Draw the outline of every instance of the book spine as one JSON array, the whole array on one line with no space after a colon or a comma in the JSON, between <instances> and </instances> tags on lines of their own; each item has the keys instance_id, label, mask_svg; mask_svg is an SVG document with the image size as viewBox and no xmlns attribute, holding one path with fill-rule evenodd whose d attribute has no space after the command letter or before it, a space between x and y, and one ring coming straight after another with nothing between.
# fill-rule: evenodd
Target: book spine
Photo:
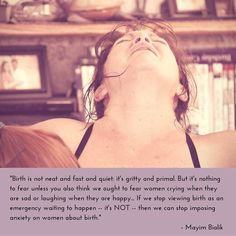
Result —
<instances>
[{"instance_id":1,"label":"book spine","mask_svg":"<svg viewBox=\"0 0 236 236\"><path fill-rule=\"evenodd\" d=\"M213 69L212 64L209 64L208 67L208 92L207 90L208 96L208 113L209 119L208 117L209 127L209 131L210 133L214 132L214 96L213 79L214 75L213 74Z\"/></svg>"},{"instance_id":2,"label":"book spine","mask_svg":"<svg viewBox=\"0 0 236 236\"><path fill-rule=\"evenodd\" d=\"M195 113L192 117L191 123L195 118L195 126L197 122L198 132L198 134L206 134L210 132L211 132L212 120L211 108L212 104L211 92L209 92L210 88L211 88L210 83L211 85L211 78L209 74L209 71L208 64L194 64L194 71L193 71L195 79L197 86L197 98L195 106Z\"/></svg>"},{"instance_id":3,"label":"book spine","mask_svg":"<svg viewBox=\"0 0 236 236\"><path fill-rule=\"evenodd\" d=\"M91 83L92 82L95 69L95 66L93 65L87 65L83 64L85 65L81 65L81 74L82 92L83 97L84 99L87 89L88 91L89 86ZM88 99L85 100L83 99L85 111L84 111L86 114L86 111L92 111L93 113L94 109L94 103L92 98L91 101ZM88 121L89 117L85 116L85 120Z\"/></svg>"},{"instance_id":4,"label":"book spine","mask_svg":"<svg viewBox=\"0 0 236 236\"><path fill-rule=\"evenodd\" d=\"M190 97L189 107L187 115L189 120L189 125L187 129L192 133L197 134L199 134L199 120L200 120L199 116L198 99L192 100ZM194 78L196 84L197 86L196 69L196 64L192 63L191 63L187 65L192 74ZM197 94L196 95L197 97Z\"/></svg>"},{"instance_id":5,"label":"book spine","mask_svg":"<svg viewBox=\"0 0 236 236\"><path fill-rule=\"evenodd\" d=\"M212 93L210 92L212 87L210 86L211 82L211 78L209 74L209 65L207 64L201 64L201 78L199 78L203 81L201 82L203 87L202 88L202 103L201 107L202 111L202 123L201 128L202 126L201 134L206 134L211 132L212 116L211 111L212 113L212 99L211 95Z\"/></svg>"},{"instance_id":6,"label":"book spine","mask_svg":"<svg viewBox=\"0 0 236 236\"><path fill-rule=\"evenodd\" d=\"M84 112L83 96L81 83L81 67L79 64L75 69L74 71L75 73L76 88L77 88L76 92L77 102L78 107L77 109L80 114L83 114Z\"/></svg>"},{"instance_id":7,"label":"book spine","mask_svg":"<svg viewBox=\"0 0 236 236\"><path fill-rule=\"evenodd\" d=\"M235 111L234 94L234 90L235 88L234 83L235 78L234 71L234 64L230 64L229 63L227 72L228 86L228 129L230 130L234 130L235 128Z\"/></svg>"},{"instance_id":8,"label":"book spine","mask_svg":"<svg viewBox=\"0 0 236 236\"><path fill-rule=\"evenodd\" d=\"M229 128L229 89L228 84L229 86L228 79L228 64L223 64L222 84L223 92L223 130L228 130Z\"/></svg>"},{"instance_id":9,"label":"book spine","mask_svg":"<svg viewBox=\"0 0 236 236\"><path fill-rule=\"evenodd\" d=\"M214 130L212 131L216 132L224 130L223 113L223 64L221 63L214 63L212 64L213 68L213 88L214 92L213 97L214 103L213 107L214 125Z\"/></svg>"}]
</instances>

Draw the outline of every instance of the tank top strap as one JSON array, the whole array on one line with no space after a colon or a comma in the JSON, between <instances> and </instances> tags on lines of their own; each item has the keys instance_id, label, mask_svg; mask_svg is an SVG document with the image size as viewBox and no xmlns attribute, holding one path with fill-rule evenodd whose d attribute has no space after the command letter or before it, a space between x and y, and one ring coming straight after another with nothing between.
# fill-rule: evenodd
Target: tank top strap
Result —
<instances>
[{"instance_id":1,"label":"tank top strap","mask_svg":"<svg viewBox=\"0 0 236 236\"><path fill-rule=\"evenodd\" d=\"M79 159L79 158L81 155L81 154L83 151L91 135L93 129L94 123L88 127L84 134L78 147L75 153L76 158Z\"/></svg>"},{"instance_id":2,"label":"tank top strap","mask_svg":"<svg viewBox=\"0 0 236 236\"><path fill-rule=\"evenodd\" d=\"M186 133L186 140L189 150L192 160L194 167L195 168L201 168L197 152L194 144L190 136Z\"/></svg>"}]
</instances>

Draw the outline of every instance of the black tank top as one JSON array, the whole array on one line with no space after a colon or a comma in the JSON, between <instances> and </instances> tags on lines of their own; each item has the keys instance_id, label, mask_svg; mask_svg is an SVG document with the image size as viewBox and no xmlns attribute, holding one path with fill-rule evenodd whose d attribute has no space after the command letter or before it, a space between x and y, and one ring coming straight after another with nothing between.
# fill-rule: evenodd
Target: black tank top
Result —
<instances>
[{"instance_id":1,"label":"black tank top","mask_svg":"<svg viewBox=\"0 0 236 236\"><path fill-rule=\"evenodd\" d=\"M201 168L197 152L194 144L190 136L186 133L185 132L186 138L186 142L188 146L189 150L192 160L194 168ZM76 151L75 156L79 159L91 135L93 129L94 123L88 127Z\"/></svg>"}]
</instances>

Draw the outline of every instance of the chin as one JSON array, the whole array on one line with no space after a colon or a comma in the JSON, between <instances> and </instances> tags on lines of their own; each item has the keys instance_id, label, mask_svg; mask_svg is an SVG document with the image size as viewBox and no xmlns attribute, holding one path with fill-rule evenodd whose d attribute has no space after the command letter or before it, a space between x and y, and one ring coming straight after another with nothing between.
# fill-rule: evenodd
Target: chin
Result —
<instances>
[{"instance_id":1,"label":"chin","mask_svg":"<svg viewBox=\"0 0 236 236\"><path fill-rule=\"evenodd\" d=\"M130 67L135 69L136 70L140 71L141 70L148 70L146 71L153 70L151 71L156 70L157 70L158 66L158 62L159 61L155 60L149 58L151 57L147 58L141 57L143 58L139 58L133 61L132 62Z\"/></svg>"},{"instance_id":2,"label":"chin","mask_svg":"<svg viewBox=\"0 0 236 236\"><path fill-rule=\"evenodd\" d=\"M132 73L144 73L148 74L152 73L152 75L159 74L157 69L157 65L152 63L138 63L140 64L136 64L132 69Z\"/></svg>"}]
</instances>

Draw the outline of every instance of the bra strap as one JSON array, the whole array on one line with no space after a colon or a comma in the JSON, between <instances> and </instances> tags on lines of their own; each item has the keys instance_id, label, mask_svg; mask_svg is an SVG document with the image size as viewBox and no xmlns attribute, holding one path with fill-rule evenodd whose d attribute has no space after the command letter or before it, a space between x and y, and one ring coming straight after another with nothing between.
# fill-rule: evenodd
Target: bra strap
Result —
<instances>
[{"instance_id":1,"label":"bra strap","mask_svg":"<svg viewBox=\"0 0 236 236\"><path fill-rule=\"evenodd\" d=\"M79 159L79 158L85 147L91 135L93 129L94 123L88 127L84 135L83 136L81 141L75 153L76 158Z\"/></svg>"},{"instance_id":2,"label":"bra strap","mask_svg":"<svg viewBox=\"0 0 236 236\"><path fill-rule=\"evenodd\" d=\"M186 132L186 140L191 156L194 167L195 168L201 168L198 156L194 143L193 143L191 138Z\"/></svg>"}]
</instances>

